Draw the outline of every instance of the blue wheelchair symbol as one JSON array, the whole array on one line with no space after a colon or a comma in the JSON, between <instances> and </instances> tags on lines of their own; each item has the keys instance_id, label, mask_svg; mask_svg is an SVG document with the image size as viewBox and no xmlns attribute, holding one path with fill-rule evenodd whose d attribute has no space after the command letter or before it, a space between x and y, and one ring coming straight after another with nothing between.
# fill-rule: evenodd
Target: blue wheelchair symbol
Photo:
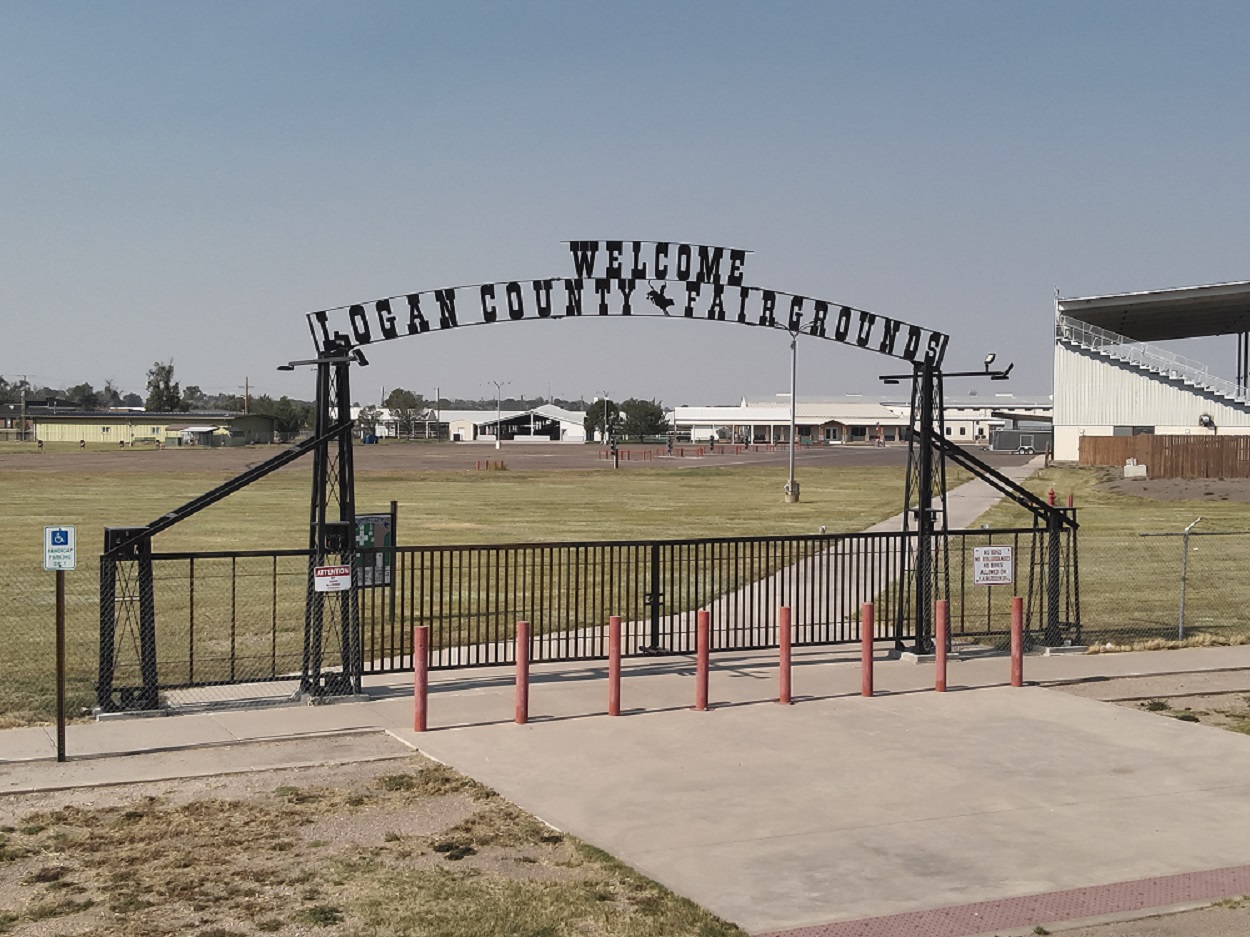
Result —
<instances>
[{"instance_id":1,"label":"blue wheelchair symbol","mask_svg":"<svg viewBox=\"0 0 1250 937\"><path fill-rule=\"evenodd\" d=\"M68 546L69 542L69 534L68 530L60 529L51 531L51 543L55 546Z\"/></svg>"}]
</instances>

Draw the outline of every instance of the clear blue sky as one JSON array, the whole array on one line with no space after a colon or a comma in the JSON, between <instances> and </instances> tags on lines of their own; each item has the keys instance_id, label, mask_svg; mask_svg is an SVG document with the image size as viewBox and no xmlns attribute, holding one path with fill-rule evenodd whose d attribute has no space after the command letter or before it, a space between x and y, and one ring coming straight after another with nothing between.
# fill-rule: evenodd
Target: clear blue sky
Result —
<instances>
[{"instance_id":1,"label":"clear blue sky","mask_svg":"<svg viewBox=\"0 0 1250 937\"><path fill-rule=\"evenodd\" d=\"M259 392L311 397L310 373L279 374L274 365L311 354L305 312L415 290L566 273L565 239L681 240L752 248L746 282L856 305L951 333L948 366L977 365L988 350L1016 363L1014 391L1049 394L1054 289L1067 296L1249 279L1250 4L1238 2L601 2L65 2L9 0L0 7L0 374L52 385L109 379L140 392L151 363L172 358L180 381L223 393L250 381ZM357 400L375 399L381 386L463 397L494 395L488 380L510 380L504 394L658 397L667 404L722 403L788 389L788 336L733 326L649 320L501 325L379 345L352 379ZM883 392L874 376L897 368L876 355L810 339L799 344L800 395ZM1232 339L1202 357L1232 377Z\"/></svg>"}]
</instances>

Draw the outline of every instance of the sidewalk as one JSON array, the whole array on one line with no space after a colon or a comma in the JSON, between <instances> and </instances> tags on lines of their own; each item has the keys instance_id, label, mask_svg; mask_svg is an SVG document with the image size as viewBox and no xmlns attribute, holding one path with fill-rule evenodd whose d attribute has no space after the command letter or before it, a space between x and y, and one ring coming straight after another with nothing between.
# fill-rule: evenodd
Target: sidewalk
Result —
<instances>
[{"instance_id":1,"label":"sidewalk","mask_svg":"<svg viewBox=\"0 0 1250 937\"><path fill-rule=\"evenodd\" d=\"M1063 684L1093 692L1100 681L1133 676L1131 693L1165 693L1170 686L1250 685L1250 646L1102 655L1031 656L1025 659L1026 688L1008 687L1009 661L998 655L951 661L946 695L933 693L933 666L888 659L888 641L877 647L876 698L861 698L858 647L796 649L793 706L778 706L775 652L725 652L712 659L710 713L693 712L693 661L688 658L633 658L624 664L623 717L606 716L606 663L542 664L531 675L530 724L513 724L513 673L504 667L431 673L430 732L412 732L411 680L406 674L368 678L363 700L315 706L287 705L70 725L67 764L56 764L54 731L44 726L0 731L0 794L206 775L323 762L399 757L415 748L472 776L563 831L574 833L754 934L803 928L802 937L855 937L902 933L959 935L1029 933L1033 925L1108 914L1123 916L1250 891L1250 738L1045 688ZM950 499L951 527L968 526L998 498L980 482L961 487Z\"/></svg>"},{"instance_id":2,"label":"sidewalk","mask_svg":"<svg viewBox=\"0 0 1250 937\"><path fill-rule=\"evenodd\" d=\"M751 932L766 932L1250 865L1250 739L1033 686L1010 688L1006 657L951 662L947 695L932 693L933 666L878 659L875 699L860 698L858 658L846 648L804 650L795 656L795 706L777 706L775 662L770 654L725 654L712 661L712 712L693 712L693 669L690 660L631 660L625 669L622 718L608 718L602 666L546 665L533 674L530 725L512 724L512 674L498 669L432 674L429 733L412 733L410 687L402 677L369 686L367 701L113 721L69 727L69 764L51 762L51 735L43 727L0 732L0 792L187 776L311 761L393 756L400 740L473 776L560 829L575 833ZM1109 676L1250 670L1250 646L1111 655L1027 657L1024 675L1030 683L1098 679ZM108 757L109 752L150 752L133 757Z\"/></svg>"}]
</instances>

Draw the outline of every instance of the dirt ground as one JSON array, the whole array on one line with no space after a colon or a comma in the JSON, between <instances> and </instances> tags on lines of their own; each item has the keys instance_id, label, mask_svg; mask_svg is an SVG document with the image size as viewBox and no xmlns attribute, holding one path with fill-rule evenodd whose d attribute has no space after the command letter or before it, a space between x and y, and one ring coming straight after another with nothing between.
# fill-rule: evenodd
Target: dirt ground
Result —
<instances>
[{"instance_id":1,"label":"dirt ground","mask_svg":"<svg viewBox=\"0 0 1250 937\"><path fill-rule=\"evenodd\" d=\"M502 463L508 470L609 470L613 466L599 446L571 444L506 444L497 451L492 444L463 443L388 443L353 446L353 462L356 472L469 471L488 464ZM57 448L40 452L15 445L0 446L0 472L69 472L98 473L219 472L226 476L237 474L281 452L283 447L136 449L132 450ZM786 464L789 454L784 446L717 446L714 454L707 446L678 446L670 456L663 445L629 445L620 447L620 468L701 468L722 466ZM797 464L819 466L905 466L907 457L906 445L879 447L854 445L801 448L796 454ZM979 451L975 454L996 466L1019 464L1028 457Z\"/></svg>"},{"instance_id":2,"label":"dirt ground","mask_svg":"<svg viewBox=\"0 0 1250 937\"><path fill-rule=\"evenodd\" d=\"M203 937L252 937L256 935L445 935L455 937L572 933L610 937L658 937L665 934L741 937L743 933L580 842L547 826L470 779L416 754L361 763L289 768L147 783L0 797L0 933L30 937L148 937L193 934Z\"/></svg>"},{"instance_id":3,"label":"dirt ground","mask_svg":"<svg viewBox=\"0 0 1250 937\"><path fill-rule=\"evenodd\" d=\"M0 933L32 937L152 937L185 933L209 937L255 937L259 935L440 935L464 937L573 933L604 937L666 937L671 934L738 935L743 934L593 849L543 824L470 779L414 753L366 761L206 775L178 780L0 796ZM1250 734L1250 670L1075 681L1051 689L1188 722ZM1051 931L1071 937L1243 937L1250 932L1250 899L1236 898L1209 906L1129 921ZM256 752L238 764L260 764Z\"/></svg>"},{"instance_id":4,"label":"dirt ground","mask_svg":"<svg viewBox=\"0 0 1250 937\"><path fill-rule=\"evenodd\" d=\"M1223 501L1250 502L1250 479L1120 479L1103 485L1104 489L1120 495L1166 501Z\"/></svg>"}]
</instances>

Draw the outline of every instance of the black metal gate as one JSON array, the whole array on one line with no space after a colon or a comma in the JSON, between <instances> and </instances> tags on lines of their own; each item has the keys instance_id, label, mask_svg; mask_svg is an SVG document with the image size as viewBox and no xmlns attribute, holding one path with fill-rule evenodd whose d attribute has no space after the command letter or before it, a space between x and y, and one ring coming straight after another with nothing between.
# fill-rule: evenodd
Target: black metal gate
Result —
<instances>
[{"instance_id":1,"label":"black metal gate","mask_svg":"<svg viewBox=\"0 0 1250 937\"><path fill-rule=\"evenodd\" d=\"M905 567L916 549L916 532L775 537L360 549L356 555L360 634L327 636L360 651L349 665L355 676L411 670L413 627L429 627L432 668L502 665L515 661L515 623L526 619L533 629L532 661L605 660L608 616L622 617L626 655L694 653L696 611L710 610L714 651L761 649L777 646L777 609L791 607L796 646L835 645L860 641L860 605L875 602L878 638L902 647L913 639L913 597ZM156 628L149 640L101 633L100 697L123 709L130 700L147 709L163 690L304 678L305 599L313 553L307 550L150 554L152 591L134 599L152 607ZM952 531L935 551L933 594L950 600L953 640L995 640L1008 634L1010 596L1025 596L1029 637L1037 643L1080 642L1080 619L1075 530L1038 528ZM983 586L972 583L972 549L982 545L1011 545L1014 561L1012 585Z\"/></svg>"}]
</instances>

